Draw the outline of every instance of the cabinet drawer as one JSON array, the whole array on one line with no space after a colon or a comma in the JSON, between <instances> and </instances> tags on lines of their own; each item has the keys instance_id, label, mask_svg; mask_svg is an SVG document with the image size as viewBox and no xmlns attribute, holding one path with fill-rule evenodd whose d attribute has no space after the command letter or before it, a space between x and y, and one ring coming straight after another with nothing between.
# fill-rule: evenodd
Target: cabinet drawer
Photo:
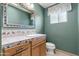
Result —
<instances>
[{"instance_id":1,"label":"cabinet drawer","mask_svg":"<svg viewBox=\"0 0 79 59\"><path fill-rule=\"evenodd\" d=\"M14 48L5 48L7 49L3 49L5 50L3 51L5 56L11 56L15 54L16 54L16 49Z\"/></svg>"},{"instance_id":2,"label":"cabinet drawer","mask_svg":"<svg viewBox=\"0 0 79 59\"><path fill-rule=\"evenodd\" d=\"M8 48L4 48L3 51L4 55L7 56L11 56L15 55L20 52L21 52L26 49L29 48L30 48L30 44L29 43L25 43L23 44L15 45L14 47Z\"/></svg>"},{"instance_id":3,"label":"cabinet drawer","mask_svg":"<svg viewBox=\"0 0 79 59\"><path fill-rule=\"evenodd\" d=\"M32 41L32 46L33 46L41 42L46 42L46 41L45 37L36 37L38 38L33 38Z\"/></svg>"},{"instance_id":4,"label":"cabinet drawer","mask_svg":"<svg viewBox=\"0 0 79 59\"><path fill-rule=\"evenodd\" d=\"M30 48L30 44L23 44L16 46L16 53L22 52L23 51L28 48Z\"/></svg>"}]
</instances>

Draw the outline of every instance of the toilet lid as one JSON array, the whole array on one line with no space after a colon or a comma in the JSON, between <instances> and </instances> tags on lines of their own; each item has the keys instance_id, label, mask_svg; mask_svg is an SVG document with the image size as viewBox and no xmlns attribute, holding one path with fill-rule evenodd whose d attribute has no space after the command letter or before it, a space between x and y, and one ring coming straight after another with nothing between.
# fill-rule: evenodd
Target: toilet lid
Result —
<instances>
[{"instance_id":1,"label":"toilet lid","mask_svg":"<svg viewBox=\"0 0 79 59\"><path fill-rule=\"evenodd\" d=\"M46 46L54 46L55 48L55 44L51 43L52 42L48 42L47 41Z\"/></svg>"}]
</instances>

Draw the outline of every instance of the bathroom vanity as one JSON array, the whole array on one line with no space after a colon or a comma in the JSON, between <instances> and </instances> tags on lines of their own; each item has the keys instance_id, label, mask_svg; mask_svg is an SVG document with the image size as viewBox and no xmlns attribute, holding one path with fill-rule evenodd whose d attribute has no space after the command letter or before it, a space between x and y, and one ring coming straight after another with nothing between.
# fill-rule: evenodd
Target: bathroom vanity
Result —
<instances>
[{"instance_id":1,"label":"bathroom vanity","mask_svg":"<svg viewBox=\"0 0 79 59\"><path fill-rule=\"evenodd\" d=\"M36 32L32 30L34 29L35 31L35 20L37 15L39 17L38 13L35 12L35 9L31 8L33 9L25 8L24 6L25 4L20 3L10 4L12 3L6 4L7 3L3 4L2 3L3 11L3 28L2 33L3 31L2 36L2 45L3 55L6 56L42 56L46 55L46 35L44 34L35 34ZM35 6L36 5L30 4L31 5Z\"/></svg>"},{"instance_id":2,"label":"bathroom vanity","mask_svg":"<svg viewBox=\"0 0 79 59\"><path fill-rule=\"evenodd\" d=\"M26 39L23 40L21 40L17 42L17 41L9 44L10 43L3 45L3 54L4 54L4 56L45 56L46 55L46 37L45 36L42 36L41 34L40 35L30 35L26 37ZM41 35L41 36L40 35Z\"/></svg>"}]
</instances>

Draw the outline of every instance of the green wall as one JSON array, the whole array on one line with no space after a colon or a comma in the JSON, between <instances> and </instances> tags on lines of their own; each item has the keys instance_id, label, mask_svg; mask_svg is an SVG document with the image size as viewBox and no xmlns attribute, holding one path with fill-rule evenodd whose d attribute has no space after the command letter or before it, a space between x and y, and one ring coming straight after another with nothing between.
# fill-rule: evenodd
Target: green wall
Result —
<instances>
[{"instance_id":1,"label":"green wall","mask_svg":"<svg viewBox=\"0 0 79 59\"><path fill-rule=\"evenodd\" d=\"M43 32L47 34L47 41L51 41L51 42L56 44L56 48L60 49L74 53L77 53L77 38L78 40L77 36L78 30L78 26L77 17L78 19L77 15L78 11L77 13L78 8L76 7L78 7L77 4L72 4L72 10L70 11L68 11L67 15L68 19L67 17L68 21L67 22L55 24L50 24L50 20L48 16L47 15L47 9L45 9L45 14L44 12L45 17L44 15L45 19L44 22L45 20L45 26L44 24L45 28L45 30L44 28L45 32Z\"/></svg>"},{"instance_id":2,"label":"green wall","mask_svg":"<svg viewBox=\"0 0 79 59\"><path fill-rule=\"evenodd\" d=\"M34 7L36 15L37 15L35 18L35 24L36 32L39 33L43 33L43 22L44 16L43 18L44 14L43 16L44 7L43 9L39 4L35 3L34 6L36 7Z\"/></svg>"},{"instance_id":3,"label":"green wall","mask_svg":"<svg viewBox=\"0 0 79 59\"><path fill-rule=\"evenodd\" d=\"M77 40L78 46L77 44L78 48L78 55L79 53L79 3L78 6L78 42Z\"/></svg>"}]
</instances>

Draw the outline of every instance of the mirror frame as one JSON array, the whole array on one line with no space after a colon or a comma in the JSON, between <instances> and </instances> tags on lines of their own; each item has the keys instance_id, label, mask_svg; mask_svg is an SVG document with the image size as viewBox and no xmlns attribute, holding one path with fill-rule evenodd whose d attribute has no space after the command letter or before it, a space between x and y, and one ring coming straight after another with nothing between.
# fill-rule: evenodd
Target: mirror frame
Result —
<instances>
[{"instance_id":1,"label":"mirror frame","mask_svg":"<svg viewBox=\"0 0 79 59\"><path fill-rule=\"evenodd\" d=\"M34 24L32 25L27 25L29 26L24 25L20 25L12 24L8 24L8 20L7 9L8 4L4 3L3 4L3 26L4 28L8 27L13 28L29 28L27 29L31 28L35 28L35 24L35 20L34 21L33 19ZM28 13L31 12L31 15L34 13L34 10L32 14L32 11L27 10L26 12L29 11ZM34 20L35 19L35 16L34 16ZM15 7L15 6L14 5L14 7ZM16 6L16 8L17 8L17 7Z\"/></svg>"}]
</instances>

